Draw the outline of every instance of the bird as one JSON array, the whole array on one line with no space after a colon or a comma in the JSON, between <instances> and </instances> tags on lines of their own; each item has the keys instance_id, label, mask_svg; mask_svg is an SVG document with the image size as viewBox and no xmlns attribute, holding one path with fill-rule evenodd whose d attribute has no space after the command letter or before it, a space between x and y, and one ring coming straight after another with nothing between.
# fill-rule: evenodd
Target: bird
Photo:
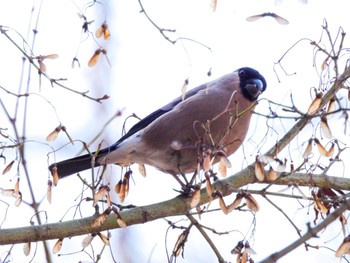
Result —
<instances>
[{"instance_id":1,"label":"bird","mask_svg":"<svg viewBox=\"0 0 350 263\"><path fill-rule=\"evenodd\" d=\"M204 163L202 156L210 154L213 165L217 163L221 156L230 156L240 147L244 140L248 130L252 114L260 94L264 92L267 86L265 78L255 69L248 67L242 67L232 72L188 91L184 97L180 96L164 106L145 117L131 127L129 131L113 144L98 151L51 164L49 168L52 174L57 173L60 179L90 168L110 164L117 164L121 166L125 166L135 163L141 165L149 165L155 167L161 171L176 176L197 172L198 164Z\"/></svg>"}]
</instances>

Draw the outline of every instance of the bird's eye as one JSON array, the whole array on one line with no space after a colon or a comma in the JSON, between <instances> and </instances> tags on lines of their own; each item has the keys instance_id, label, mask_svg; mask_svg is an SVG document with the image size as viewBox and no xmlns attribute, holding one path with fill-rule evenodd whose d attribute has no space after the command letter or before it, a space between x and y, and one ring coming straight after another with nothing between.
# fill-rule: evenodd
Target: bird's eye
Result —
<instances>
[{"instance_id":1,"label":"bird's eye","mask_svg":"<svg viewBox=\"0 0 350 263\"><path fill-rule=\"evenodd\" d=\"M239 72L239 76L242 77L246 76L245 75L245 71L244 70L240 70Z\"/></svg>"}]
</instances>

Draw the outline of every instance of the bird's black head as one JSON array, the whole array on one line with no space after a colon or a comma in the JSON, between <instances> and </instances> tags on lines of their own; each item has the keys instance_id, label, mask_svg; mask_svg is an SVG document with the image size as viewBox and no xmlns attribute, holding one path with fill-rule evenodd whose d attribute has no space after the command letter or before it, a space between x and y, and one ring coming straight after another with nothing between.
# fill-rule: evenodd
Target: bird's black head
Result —
<instances>
[{"instance_id":1,"label":"bird's black head","mask_svg":"<svg viewBox=\"0 0 350 263\"><path fill-rule=\"evenodd\" d=\"M243 94L245 98L252 102L256 101L258 97L261 93L265 91L266 87L266 81L264 77L256 70L252 68L247 67L243 67L238 70L238 73L240 81L240 86Z\"/></svg>"}]
</instances>

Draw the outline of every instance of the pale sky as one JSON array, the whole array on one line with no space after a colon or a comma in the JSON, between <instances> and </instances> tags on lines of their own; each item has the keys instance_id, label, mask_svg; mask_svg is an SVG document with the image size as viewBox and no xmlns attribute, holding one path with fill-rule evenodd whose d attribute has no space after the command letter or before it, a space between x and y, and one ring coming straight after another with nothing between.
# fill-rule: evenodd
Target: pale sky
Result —
<instances>
[{"instance_id":1,"label":"pale sky","mask_svg":"<svg viewBox=\"0 0 350 263\"><path fill-rule=\"evenodd\" d=\"M91 37L85 40L81 35L82 20L78 16L79 8L83 11L85 1L44 1L38 24L38 33L34 50L35 55L59 54L59 59L44 61L52 78L68 78L63 83L71 88L83 91L90 90L89 94L98 98L106 94L112 96L109 100L99 104L51 85L43 77L40 91L36 71L31 78L31 91L41 95L30 97L27 139L34 142L27 145L34 148L33 155L27 152L28 164L38 200L45 197L48 174L47 167L47 153L59 148L68 142L64 134L60 134L57 141L46 145L45 138L61 121L67 128L73 139L89 142L100 130L105 122L118 110L124 109L123 115L109 126L98 141L104 140L106 145L111 144L119 138L122 124L127 116L134 113L142 118L181 94L181 87L185 79L189 78L189 89L244 66L249 66L258 69L265 77L269 86L262 97L286 104L290 103L289 96L292 92L298 108L305 111L311 101L309 88L318 85L318 79L313 66L313 51L308 41L302 42L283 60L286 71L298 73L290 78L279 69L280 84L273 70L274 63L297 41L305 37L317 41L321 38L321 26L326 18L334 38L340 25L347 32L349 25L348 13L349 5L347 1L314 0L304 4L296 0L284 0L277 4L272 0L263 0L218 1L217 10L213 13L209 1L141 1L149 16L162 28L176 29L176 34L169 34L170 39L190 38L211 48L211 52L206 48L191 41L179 41L173 45L166 41L140 11L140 6L136 1L116 1L102 7L98 5L86 11L87 20L95 20L90 27L93 33L106 18L112 37L107 41L97 40L108 52L111 68L102 55L94 68L88 68L87 62L98 47ZM111 246L114 250L113 256L119 262L124 262L127 254L132 262L166 262L164 246L167 224L164 220L149 223L112 232ZM261 209L256 215L256 227L252 244L257 254L253 257L256 262L281 249L299 237L283 216L258 196ZM168 175L147 167L148 178L141 177L135 165L131 191L125 204L146 205L175 197L176 182ZM61 181L53 191L53 201L51 205L44 200L41 209L48 213L48 222L58 222L82 191L80 180L73 176ZM26 38L31 10L35 6L31 30L34 26L40 1L19 1L1 1L0 24L15 29ZM0 85L17 93L21 68L21 54L4 37L0 35L1 51L0 71L5 72L0 79ZM200 223L210 225L219 231L238 230L245 235L250 236L252 217L249 213L234 212L226 216L220 212L205 215ZM245 161L242 149L230 158L234 166L229 172L233 174L254 160L256 153L255 144L258 140L259 127L266 129L266 119L253 117L252 128L245 143ZM185 259L179 258L177 262L216 262L215 255L210 251L202 237L194 231L186 245ZM294 262L301 259L305 262L339 262L331 251L325 249L306 252L303 246L279 262ZM295 201L275 199L279 206L290 208L289 215L304 232L306 223L314 219L312 209L301 209ZM3 228L29 225L29 219L32 213L23 203L20 208L14 208L12 200L4 199L10 206ZM242 234L235 232L229 235L213 236L226 260L234 262L236 257L229 253L237 242L242 239ZM311 243L336 249L343 238L338 226L331 225L323 234L322 240L314 239ZM275 127L280 136L271 135L261 148L261 152L270 148L294 122L276 123ZM245 17L272 11L288 20L290 25L280 25L270 16L254 22L247 22ZM56 161L72 157L82 148L77 141L74 146L66 145L56 153ZM65 240L61 253L79 252L82 236ZM76 260L91 261L84 252L72 256L52 256L56 263ZM13 262L29 261L34 255L23 257L22 245L16 245L13 249ZM11 188L17 171L0 179L1 188ZM180 231L170 231L167 241L170 251ZM82 68L71 69L71 62L77 51ZM119 168L112 167L111 185L119 180ZM25 184L25 178L21 179L24 200L31 202ZM91 215L93 210L90 204L83 204L83 216ZM1 90L0 97L10 105L13 98ZM40 245L33 262L43 262L42 251ZM268 104L263 102L256 108L259 112L268 113ZM9 125L1 111L0 118L1 128ZM105 251L101 262L110 262L110 253ZM22 46L21 38L11 31L11 35ZM65 220L72 219L74 211L70 210ZM308 133L300 137L300 143L307 139ZM10 248L0 247L0 255ZM208 69L212 67L212 77L207 76ZM55 161L50 154L49 164ZM101 245L100 240L95 240L97 247ZM0 163L0 171L6 166ZM169 219L177 221L181 217ZM55 240L49 242L53 247ZM88 179L89 171L84 174ZM55 111L47 101L53 104Z\"/></svg>"}]
</instances>

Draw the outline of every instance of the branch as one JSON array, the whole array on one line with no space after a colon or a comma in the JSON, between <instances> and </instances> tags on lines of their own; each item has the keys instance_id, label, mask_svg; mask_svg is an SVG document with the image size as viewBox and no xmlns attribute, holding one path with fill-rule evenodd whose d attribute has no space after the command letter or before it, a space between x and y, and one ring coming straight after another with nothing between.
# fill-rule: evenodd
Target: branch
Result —
<instances>
[{"instance_id":1,"label":"branch","mask_svg":"<svg viewBox=\"0 0 350 263\"><path fill-rule=\"evenodd\" d=\"M174 33L177 31L173 29L168 29L160 28L149 16L145 10L142 4L141 0L138 0L139 4L141 8L140 14L141 13L143 13L149 21L161 34L166 40L173 44L177 43L176 42L176 40L174 41L169 38L165 33L166 32Z\"/></svg>"},{"instance_id":2,"label":"branch","mask_svg":"<svg viewBox=\"0 0 350 263\"><path fill-rule=\"evenodd\" d=\"M277 142L275 146L270 149L265 155L275 156L295 138L299 133L308 123L312 119L313 115L306 114L286 133L282 139ZM322 98L318 111L327 105L327 104L344 85L343 85L350 76L350 67L346 67L343 73L338 77L336 79L332 86L328 91Z\"/></svg>"},{"instance_id":3,"label":"branch","mask_svg":"<svg viewBox=\"0 0 350 263\"><path fill-rule=\"evenodd\" d=\"M112 229L120 228L115 215L111 214L102 226L93 228L91 224L93 220L96 216L93 216L81 219L43 225L25 227L0 230L0 245L34 242L45 240L63 238L99 232ZM118 212L128 226L145 223L170 216L185 215L190 208L191 198L180 195L172 199L163 202L145 206L140 206L132 209ZM310 186L327 187L337 189L350 190L350 179L339 177L329 177L325 175L315 175L296 173L283 177L275 183L287 185L295 183L301 186ZM213 188L221 192L224 197L238 191L242 186L256 182L256 179L253 166L247 168L236 174L222 180L217 181L213 184ZM210 199L205 189L201 189L201 199L198 206L208 203ZM255 192L258 194L270 194L265 192L263 193ZM309 180L312 176L312 181Z\"/></svg>"},{"instance_id":4,"label":"branch","mask_svg":"<svg viewBox=\"0 0 350 263\"><path fill-rule=\"evenodd\" d=\"M88 91L82 92L77 91L62 84L59 82L67 79L56 79L52 78L47 74L41 70L39 66L34 63L34 58L26 53L7 33L7 31L4 27L0 25L0 33L4 35L23 55L26 59L27 58L31 65L37 70L38 70L39 76L40 78L42 74L51 84L53 86L54 84L62 88L74 93L82 96L99 103L104 100L106 100L110 97L108 95L104 95L101 97L96 98L88 95Z\"/></svg>"},{"instance_id":5,"label":"branch","mask_svg":"<svg viewBox=\"0 0 350 263\"><path fill-rule=\"evenodd\" d=\"M219 263L223 263L226 262L213 242L208 235L204 230L201 225L199 225L198 221L191 215L188 214L187 216L190 221L198 230L205 239L211 248L214 252L217 258Z\"/></svg>"},{"instance_id":6,"label":"branch","mask_svg":"<svg viewBox=\"0 0 350 263\"><path fill-rule=\"evenodd\" d=\"M317 237L317 233L321 231L334 221L346 210L350 208L350 199L347 200L347 201L332 213L325 218L320 224L313 228L311 228L308 224L308 229L307 233L302 236L297 240L280 251L275 253L271 255L267 258L261 261L261 263L270 263L275 262L299 246L304 243L311 238L316 237Z\"/></svg>"}]
</instances>

